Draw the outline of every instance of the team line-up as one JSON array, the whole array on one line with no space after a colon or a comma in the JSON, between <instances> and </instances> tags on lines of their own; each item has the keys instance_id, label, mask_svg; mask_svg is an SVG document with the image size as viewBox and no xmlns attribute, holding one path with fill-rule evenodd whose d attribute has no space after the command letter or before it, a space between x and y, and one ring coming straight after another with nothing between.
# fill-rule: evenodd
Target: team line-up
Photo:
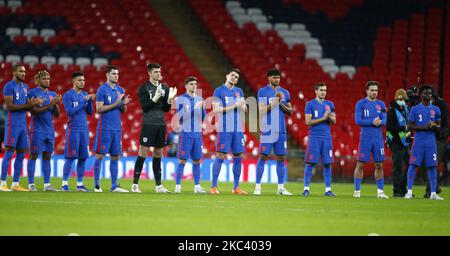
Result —
<instances>
[{"instance_id":1,"label":"team line-up","mask_svg":"<svg viewBox=\"0 0 450 256\"><path fill-rule=\"evenodd\" d=\"M122 129L121 124L121 114L126 112L127 106L132 100L119 83L119 67L113 66L106 67L106 82L99 87L96 94L89 94L83 90L86 81L82 72L73 72L72 77L72 88L62 96L50 90L50 73L45 70L38 71L34 77L36 87L30 90L25 81L26 67L17 63L13 68L13 79L5 85L3 91L7 112L4 142L6 149L2 163L0 191L37 191L34 181L36 160L41 153L44 181L44 191L70 191L68 181L74 160L76 160L77 185L76 191L91 192L83 183L86 160L89 156L89 135L87 115L92 115L95 109L99 116L93 147L95 153L94 172L94 192L103 192L99 182L102 160L106 154L110 154L111 192L130 192L118 186L118 161L121 154ZM186 93L177 96L177 89L162 83L161 65L151 62L147 67L149 79L142 84L138 93L143 115L138 154L135 164L133 181L131 192L141 192L138 184L145 160L152 148L152 163L157 193L171 193L161 183L161 164L162 150L166 143L166 123L165 114L175 105L177 112L175 119L181 130L178 152L179 162L176 171L175 193L181 193L181 179L186 162L190 157L193 161L194 193L208 193L200 184L200 161L202 157L202 126L206 116L205 100L196 94L198 83L194 76L187 77L184 82ZM237 87L240 74L239 69L231 69L225 76L225 82L213 91L212 112L216 117L216 155L212 168L212 182L209 194L219 194L218 179L222 164L229 152L233 153L233 194L245 195L249 193L238 187L242 168L242 154L245 150L245 140L240 116L249 110L242 89ZM267 71L268 83L257 91L257 101L260 135L260 155L256 170L256 184L253 194L262 195L261 181L265 164L272 150L277 160L276 169L278 180L277 193L281 195L293 195L284 187L285 161L287 150L287 136L285 115L293 112L289 91L280 86L281 71L274 68ZM372 158L375 163L375 178L378 198L389 198L384 192L383 163L385 156L382 126L386 125L386 104L377 98L380 85L377 81L368 81L365 86L367 96L355 104L355 122L361 129L354 179L354 197L360 198L364 164ZM441 116L439 108L431 103L433 87L424 84L419 90L421 103L411 108L407 122L408 131L414 132L414 142L412 146L407 177L407 192L404 199L413 199L412 189L417 167L425 165L428 171L431 191L430 199L444 200L436 194L437 171L436 142L435 133L440 127ZM316 98L306 103L305 122L309 129L309 139L305 156L304 187L303 196L309 196L312 171L321 160L324 166L325 196L336 196L331 189L333 153L330 125L337 123L334 103L326 99L327 89L326 83L317 83L314 87ZM61 189L57 189L50 184L51 160L55 142L53 119L59 116L61 102L67 114L67 123L65 141L65 159ZM29 150L29 159L27 165L29 188L22 188L19 183L23 162L27 150ZM16 156L11 187L7 187L7 174L14 152ZM31 123L27 126L26 111L32 114Z\"/></svg>"}]
</instances>

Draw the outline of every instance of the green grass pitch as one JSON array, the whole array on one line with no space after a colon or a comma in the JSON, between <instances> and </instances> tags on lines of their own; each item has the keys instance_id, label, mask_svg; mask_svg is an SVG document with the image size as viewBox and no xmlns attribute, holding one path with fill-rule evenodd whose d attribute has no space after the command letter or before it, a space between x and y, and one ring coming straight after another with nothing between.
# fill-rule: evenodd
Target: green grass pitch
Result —
<instances>
[{"instance_id":1,"label":"green grass pitch","mask_svg":"<svg viewBox=\"0 0 450 256\"><path fill-rule=\"evenodd\" d=\"M300 196L304 184L290 182L285 185L296 196L281 196L275 194L277 184L262 184L263 196L240 196L231 194L232 183L219 183L220 195L206 195L193 194L193 181L183 181L182 194L155 194L153 180L141 180L140 186L144 193L140 194L130 193L32 192L0 192L0 235L48 235L63 236L73 233L81 235L206 235L276 235L358 235L365 236L375 233L383 236L400 235L450 235L450 196L449 187L444 187L440 195L447 199L443 201L433 201L422 198L424 186L413 187L417 198L410 200L394 198L385 200L375 198L376 188L374 184L362 184L362 198L352 198L353 184L333 184L333 190L338 196L334 198L323 197L324 187L322 183L312 183L311 188L311 196L307 198ZM129 190L132 180L121 180L121 186ZM255 184L242 184L242 189L252 192ZM101 180L104 191L109 188L110 180ZM173 190L174 182L163 182L168 189ZM93 180L87 177L85 184L92 189ZM390 196L393 185L387 184L385 190ZM37 179L38 190L42 190L42 179ZM60 179L53 179L52 184L60 186ZM75 188L75 180L71 178L70 187ZM204 182L203 187L208 188L211 182ZM27 184L23 178L22 186Z\"/></svg>"}]
</instances>

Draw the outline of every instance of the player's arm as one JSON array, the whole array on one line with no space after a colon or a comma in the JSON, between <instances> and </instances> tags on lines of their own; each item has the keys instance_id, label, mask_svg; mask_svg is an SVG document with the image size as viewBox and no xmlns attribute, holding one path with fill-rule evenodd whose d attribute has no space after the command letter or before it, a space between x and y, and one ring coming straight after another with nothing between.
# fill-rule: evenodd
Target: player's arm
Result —
<instances>
[{"instance_id":1,"label":"player's arm","mask_svg":"<svg viewBox=\"0 0 450 256\"><path fill-rule=\"evenodd\" d=\"M328 116L324 115L323 117L316 119L312 119L312 114L305 114L305 122L307 126L313 126L321 123L324 122L328 121Z\"/></svg>"},{"instance_id":2,"label":"player's arm","mask_svg":"<svg viewBox=\"0 0 450 256\"><path fill-rule=\"evenodd\" d=\"M88 115L92 115L94 111L93 102L95 100L95 96L97 95L94 94L88 94L86 97L87 102L85 108L86 112Z\"/></svg>"},{"instance_id":3,"label":"player's arm","mask_svg":"<svg viewBox=\"0 0 450 256\"><path fill-rule=\"evenodd\" d=\"M381 125L384 126L386 126L387 117L386 110L386 106L383 104L381 111L380 117L379 117L381 121Z\"/></svg>"},{"instance_id":4,"label":"player's arm","mask_svg":"<svg viewBox=\"0 0 450 256\"><path fill-rule=\"evenodd\" d=\"M52 99L48 105L44 106L35 105L30 111L33 115L36 115L41 113L47 110L49 110L54 111L54 107L58 105L57 104L61 102L62 98L61 99L61 95L58 95ZM59 113L58 114L59 116Z\"/></svg>"},{"instance_id":5,"label":"player's arm","mask_svg":"<svg viewBox=\"0 0 450 256\"><path fill-rule=\"evenodd\" d=\"M290 102L286 103L286 105L281 102L279 103L280 105L280 109L281 107L282 111L289 115L291 115L293 110L292 106Z\"/></svg>"},{"instance_id":6,"label":"player's arm","mask_svg":"<svg viewBox=\"0 0 450 256\"><path fill-rule=\"evenodd\" d=\"M33 107L42 103L42 100L41 100L37 98L28 99L27 102L27 104L14 104L13 101L13 96L4 96L4 98L7 110L13 112L18 111L29 110L33 108Z\"/></svg>"},{"instance_id":7,"label":"player's arm","mask_svg":"<svg viewBox=\"0 0 450 256\"><path fill-rule=\"evenodd\" d=\"M157 101L155 103L151 98L150 100L149 95L145 87L145 85L144 85L140 87L139 92L139 101L141 105L141 107L144 113L146 113L150 111L155 106ZM158 99L159 101L159 98Z\"/></svg>"},{"instance_id":8,"label":"player's arm","mask_svg":"<svg viewBox=\"0 0 450 256\"><path fill-rule=\"evenodd\" d=\"M85 108L85 102L83 102L75 107L72 106L72 100L70 95L65 94L63 97L63 105L68 115L72 116L81 111Z\"/></svg>"},{"instance_id":9,"label":"player's arm","mask_svg":"<svg viewBox=\"0 0 450 256\"><path fill-rule=\"evenodd\" d=\"M114 109L115 109L120 106L124 97L125 97L124 94L121 94L113 104L109 105L104 105L104 102L102 101L96 101L96 109L98 113L101 113L110 111ZM121 104L123 105L119 107L121 107L125 104Z\"/></svg>"},{"instance_id":10,"label":"player's arm","mask_svg":"<svg viewBox=\"0 0 450 256\"><path fill-rule=\"evenodd\" d=\"M332 124L336 124L336 116L335 112L331 112L328 117L328 121Z\"/></svg>"},{"instance_id":11,"label":"player's arm","mask_svg":"<svg viewBox=\"0 0 450 256\"><path fill-rule=\"evenodd\" d=\"M355 122L357 125L364 126L374 126L373 121L374 123L374 118L369 118L363 119L364 111L362 104L358 103L357 102L355 109Z\"/></svg>"}]
</instances>

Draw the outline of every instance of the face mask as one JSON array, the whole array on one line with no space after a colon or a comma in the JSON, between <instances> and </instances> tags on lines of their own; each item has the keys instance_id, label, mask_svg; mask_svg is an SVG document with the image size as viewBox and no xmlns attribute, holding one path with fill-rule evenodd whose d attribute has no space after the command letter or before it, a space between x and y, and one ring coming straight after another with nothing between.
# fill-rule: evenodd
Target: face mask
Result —
<instances>
[{"instance_id":1,"label":"face mask","mask_svg":"<svg viewBox=\"0 0 450 256\"><path fill-rule=\"evenodd\" d=\"M405 106L406 104L406 102L402 100L397 100L396 103L400 106Z\"/></svg>"}]
</instances>

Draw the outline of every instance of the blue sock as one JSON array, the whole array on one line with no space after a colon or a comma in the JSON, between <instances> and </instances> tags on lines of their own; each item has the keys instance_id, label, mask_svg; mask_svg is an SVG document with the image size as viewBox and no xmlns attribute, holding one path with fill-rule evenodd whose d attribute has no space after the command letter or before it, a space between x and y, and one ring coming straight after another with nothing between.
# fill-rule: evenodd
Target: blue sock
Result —
<instances>
[{"instance_id":1,"label":"blue sock","mask_svg":"<svg viewBox=\"0 0 450 256\"><path fill-rule=\"evenodd\" d=\"M49 183L50 183L51 173L51 167L50 160L44 160L43 158L42 163L42 167L44 179L44 184Z\"/></svg>"},{"instance_id":2,"label":"blue sock","mask_svg":"<svg viewBox=\"0 0 450 256\"><path fill-rule=\"evenodd\" d=\"M21 152L16 152L16 157L14 165L13 182L19 182L20 177L23 165L23 161L25 157L25 153L24 152L20 153Z\"/></svg>"},{"instance_id":3,"label":"blue sock","mask_svg":"<svg viewBox=\"0 0 450 256\"><path fill-rule=\"evenodd\" d=\"M224 160L218 157L214 160L214 162L212 168L213 175L212 176L212 186L210 187L217 187L218 180L218 176L219 176L222 165L222 164Z\"/></svg>"},{"instance_id":4,"label":"blue sock","mask_svg":"<svg viewBox=\"0 0 450 256\"><path fill-rule=\"evenodd\" d=\"M257 164L256 171L256 184L260 184L261 182L264 171L264 167L266 162L266 160L259 159Z\"/></svg>"},{"instance_id":5,"label":"blue sock","mask_svg":"<svg viewBox=\"0 0 450 256\"><path fill-rule=\"evenodd\" d=\"M304 172L304 187L309 187L311 181L312 171L314 167L314 164L306 164L306 166Z\"/></svg>"},{"instance_id":6,"label":"blue sock","mask_svg":"<svg viewBox=\"0 0 450 256\"><path fill-rule=\"evenodd\" d=\"M181 183L183 173L185 165L184 163L179 163L176 170L176 185L180 185Z\"/></svg>"},{"instance_id":7,"label":"blue sock","mask_svg":"<svg viewBox=\"0 0 450 256\"><path fill-rule=\"evenodd\" d=\"M233 169L234 185L234 189L238 188L239 186L239 181L241 173L242 165L242 158L240 157L234 157L233 160Z\"/></svg>"},{"instance_id":8,"label":"blue sock","mask_svg":"<svg viewBox=\"0 0 450 256\"><path fill-rule=\"evenodd\" d=\"M332 187L331 186L332 176L331 164L325 164L324 166L323 175L325 183L325 187L328 188Z\"/></svg>"},{"instance_id":9,"label":"blue sock","mask_svg":"<svg viewBox=\"0 0 450 256\"><path fill-rule=\"evenodd\" d=\"M376 181L377 189L382 190L383 190L384 186L384 178L380 178L382 179L377 179Z\"/></svg>"},{"instance_id":10,"label":"blue sock","mask_svg":"<svg viewBox=\"0 0 450 256\"><path fill-rule=\"evenodd\" d=\"M96 187L100 187L100 181L99 183L100 178L101 168L102 163L102 159L95 159L94 164L94 186Z\"/></svg>"},{"instance_id":11,"label":"blue sock","mask_svg":"<svg viewBox=\"0 0 450 256\"><path fill-rule=\"evenodd\" d=\"M74 159L68 158L66 158L65 161L63 168L63 181L68 181L68 179L71 174L72 166Z\"/></svg>"},{"instance_id":12,"label":"blue sock","mask_svg":"<svg viewBox=\"0 0 450 256\"><path fill-rule=\"evenodd\" d=\"M34 184L35 182L35 172L36 160L30 158L28 161L27 167L28 183L30 184Z\"/></svg>"},{"instance_id":13,"label":"blue sock","mask_svg":"<svg viewBox=\"0 0 450 256\"><path fill-rule=\"evenodd\" d=\"M282 161L277 161L276 168L278 180L278 184L284 184L285 170L284 160Z\"/></svg>"},{"instance_id":14,"label":"blue sock","mask_svg":"<svg viewBox=\"0 0 450 256\"><path fill-rule=\"evenodd\" d=\"M193 169L194 183L195 185L199 185L200 183L201 173L200 164L198 164L194 163L193 165Z\"/></svg>"},{"instance_id":15,"label":"blue sock","mask_svg":"<svg viewBox=\"0 0 450 256\"><path fill-rule=\"evenodd\" d=\"M112 160L110 161L110 165L111 183L111 191L117 188L118 184L117 185L118 175L118 160Z\"/></svg>"},{"instance_id":16,"label":"blue sock","mask_svg":"<svg viewBox=\"0 0 450 256\"><path fill-rule=\"evenodd\" d=\"M14 154L14 151L11 151L7 150L6 152L5 150L3 161L2 160L1 179L2 181L6 181L8 173L9 166L12 158Z\"/></svg>"},{"instance_id":17,"label":"blue sock","mask_svg":"<svg viewBox=\"0 0 450 256\"><path fill-rule=\"evenodd\" d=\"M437 176L437 172L436 167L429 167L428 170L428 177L430 185L431 192L436 192Z\"/></svg>"},{"instance_id":18,"label":"blue sock","mask_svg":"<svg viewBox=\"0 0 450 256\"><path fill-rule=\"evenodd\" d=\"M85 159L78 159L76 168L77 172L77 182L83 182L83 180L85 169Z\"/></svg>"},{"instance_id":19,"label":"blue sock","mask_svg":"<svg viewBox=\"0 0 450 256\"><path fill-rule=\"evenodd\" d=\"M360 191L362 180L363 179L355 178L354 177L354 181L355 191Z\"/></svg>"},{"instance_id":20,"label":"blue sock","mask_svg":"<svg viewBox=\"0 0 450 256\"><path fill-rule=\"evenodd\" d=\"M409 165L407 173L407 189L410 190L412 189L415 179L416 171L417 166L413 165Z\"/></svg>"}]
</instances>

